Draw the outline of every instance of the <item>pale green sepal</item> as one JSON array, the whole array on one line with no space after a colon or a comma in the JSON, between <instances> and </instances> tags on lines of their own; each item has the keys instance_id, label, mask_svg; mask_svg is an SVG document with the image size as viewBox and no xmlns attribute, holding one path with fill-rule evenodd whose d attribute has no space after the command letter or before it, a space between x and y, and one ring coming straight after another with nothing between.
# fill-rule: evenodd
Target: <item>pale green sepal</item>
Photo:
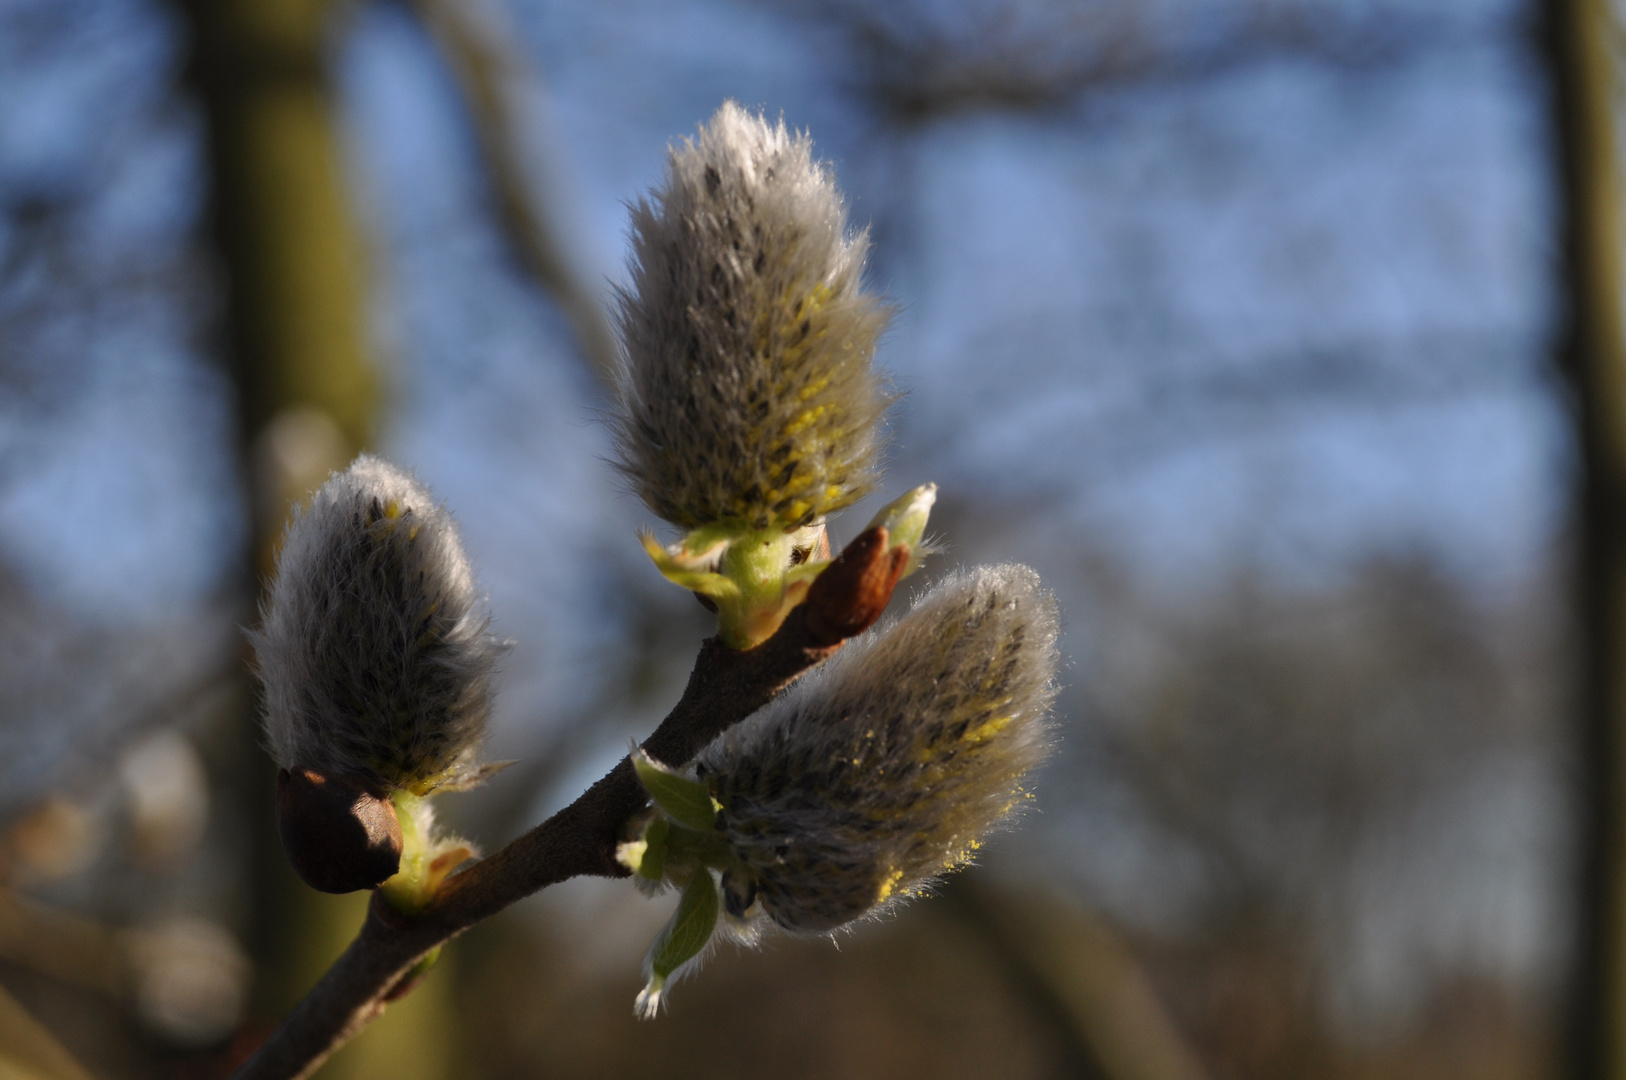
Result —
<instances>
[{"instance_id":1,"label":"pale green sepal","mask_svg":"<svg viewBox=\"0 0 1626 1080\"><path fill-rule=\"evenodd\" d=\"M698 527L685 534L681 541L667 549L669 555L675 561L686 568L715 568L727 546L740 536L750 531L742 522L732 521L714 523Z\"/></svg>"},{"instance_id":2,"label":"pale green sepal","mask_svg":"<svg viewBox=\"0 0 1626 1080\"><path fill-rule=\"evenodd\" d=\"M639 876L652 881L659 881L664 876L670 827L666 818L657 816L650 820L639 838L619 844L616 851L617 861Z\"/></svg>"},{"instance_id":3,"label":"pale green sepal","mask_svg":"<svg viewBox=\"0 0 1626 1080\"><path fill-rule=\"evenodd\" d=\"M929 483L913 489L880 511L867 528L886 527L890 546L908 545L910 557L903 576L907 576L917 569L923 555L930 553L923 541L924 534L937 493L937 484Z\"/></svg>"},{"instance_id":4,"label":"pale green sepal","mask_svg":"<svg viewBox=\"0 0 1626 1080\"><path fill-rule=\"evenodd\" d=\"M494 775L517 763L517 758L483 763L455 774L453 778L439 784L432 789L436 792L461 792L471 790L483 784Z\"/></svg>"},{"instance_id":5,"label":"pale green sepal","mask_svg":"<svg viewBox=\"0 0 1626 1080\"><path fill-rule=\"evenodd\" d=\"M811 578L793 573L801 567L794 564L798 551L806 552L816 547L824 527L822 523L790 530L771 529L743 534L735 538L724 551L716 571L737 590L732 597L716 597L719 633L725 644L736 650L750 649L773 635L788 614L805 597Z\"/></svg>"},{"instance_id":6,"label":"pale green sepal","mask_svg":"<svg viewBox=\"0 0 1626 1080\"><path fill-rule=\"evenodd\" d=\"M714 828L698 831L674 825L667 832L665 839L664 871L668 879L680 885L685 879L682 875L684 866L705 866L723 870L732 865L736 860L725 834Z\"/></svg>"},{"instance_id":7,"label":"pale green sepal","mask_svg":"<svg viewBox=\"0 0 1626 1080\"><path fill-rule=\"evenodd\" d=\"M652 533L643 530L639 536L643 547L662 575L675 584L718 601L725 601L737 595L739 587L726 577L712 570L700 568L708 561L714 562L722 548L721 544L702 559L689 559L682 556L681 545L670 548L661 545Z\"/></svg>"},{"instance_id":8,"label":"pale green sepal","mask_svg":"<svg viewBox=\"0 0 1626 1080\"><path fill-rule=\"evenodd\" d=\"M390 795L402 833L402 848L397 873L380 885L379 890L386 901L397 910L410 915L418 914L427 908L443 880L456 868L475 854L472 845L454 835L437 836L434 827L434 814L429 800L404 789L398 789Z\"/></svg>"},{"instance_id":9,"label":"pale green sepal","mask_svg":"<svg viewBox=\"0 0 1626 1080\"><path fill-rule=\"evenodd\" d=\"M719 901L715 884L709 871L694 874L682 895L674 915L650 949L646 962L648 969L648 982L635 1001L635 1012L643 1018L650 1019L657 1015L668 982L681 967L701 954L709 943L718 917Z\"/></svg>"},{"instance_id":10,"label":"pale green sepal","mask_svg":"<svg viewBox=\"0 0 1626 1080\"><path fill-rule=\"evenodd\" d=\"M714 827L718 808L707 786L657 762L640 748L632 756L633 766L641 783L660 809L676 824L699 832L711 832Z\"/></svg>"},{"instance_id":11,"label":"pale green sepal","mask_svg":"<svg viewBox=\"0 0 1626 1080\"><path fill-rule=\"evenodd\" d=\"M426 800L403 789L392 792L391 799L401 827L403 843L398 872L381 885L380 889L386 900L397 910L409 914L417 914L425 908L430 897L429 872L431 842L429 824L432 816Z\"/></svg>"}]
</instances>

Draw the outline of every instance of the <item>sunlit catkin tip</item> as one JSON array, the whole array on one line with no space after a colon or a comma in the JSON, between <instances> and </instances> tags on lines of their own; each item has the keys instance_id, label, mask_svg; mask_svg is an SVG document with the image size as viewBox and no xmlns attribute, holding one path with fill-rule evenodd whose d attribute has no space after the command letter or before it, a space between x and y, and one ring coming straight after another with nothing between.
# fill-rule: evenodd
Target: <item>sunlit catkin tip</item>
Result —
<instances>
[{"instance_id":1,"label":"sunlit catkin tip","mask_svg":"<svg viewBox=\"0 0 1626 1080\"><path fill-rule=\"evenodd\" d=\"M698 760L703 775L713 779L726 839L763 912L791 932L825 933L926 888L934 878L969 861L984 834L1010 817L1023 799L1021 780L1049 752L1058 636L1056 607L1032 570L1009 564L955 573L925 595L899 621L852 642L824 666L708 748Z\"/></svg>"},{"instance_id":2,"label":"sunlit catkin tip","mask_svg":"<svg viewBox=\"0 0 1626 1080\"><path fill-rule=\"evenodd\" d=\"M630 286L619 296L619 323L625 360L613 422L619 466L654 513L685 529L729 521L749 530L801 527L853 503L875 486L881 438L878 425L891 398L872 365L873 349L889 317L888 308L860 287L868 236L847 233L845 206L828 170L813 159L810 139L727 102L693 140L672 148L663 184L633 208Z\"/></svg>"},{"instance_id":3,"label":"sunlit catkin tip","mask_svg":"<svg viewBox=\"0 0 1626 1080\"><path fill-rule=\"evenodd\" d=\"M251 634L264 691L265 723L271 752L283 770L351 778L379 795L403 789L418 794L478 777L475 758L491 700L490 674L502 646L489 633L471 569L452 520L411 475L381 459L365 455L327 481L289 525L263 607L261 628Z\"/></svg>"}]
</instances>

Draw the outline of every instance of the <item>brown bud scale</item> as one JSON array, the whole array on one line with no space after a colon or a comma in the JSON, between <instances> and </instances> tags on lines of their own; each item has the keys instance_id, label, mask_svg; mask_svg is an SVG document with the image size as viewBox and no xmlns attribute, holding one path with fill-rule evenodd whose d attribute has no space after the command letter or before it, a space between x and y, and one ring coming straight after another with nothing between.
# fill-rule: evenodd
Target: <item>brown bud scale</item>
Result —
<instances>
[{"instance_id":1,"label":"brown bud scale","mask_svg":"<svg viewBox=\"0 0 1626 1080\"><path fill-rule=\"evenodd\" d=\"M321 892L338 893L375 888L397 872L403 844L400 824L392 802L353 777L328 777L312 769L280 770L277 777L278 830L290 862L303 881Z\"/></svg>"},{"instance_id":2,"label":"brown bud scale","mask_svg":"<svg viewBox=\"0 0 1626 1080\"><path fill-rule=\"evenodd\" d=\"M887 528L875 525L850 542L839 557L814 580L806 599L808 631L820 645L832 645L860 633L871 625L884 611L896 586L908 564L909 550L905 544L889 548Z\"/></svg>"}]
</instances>

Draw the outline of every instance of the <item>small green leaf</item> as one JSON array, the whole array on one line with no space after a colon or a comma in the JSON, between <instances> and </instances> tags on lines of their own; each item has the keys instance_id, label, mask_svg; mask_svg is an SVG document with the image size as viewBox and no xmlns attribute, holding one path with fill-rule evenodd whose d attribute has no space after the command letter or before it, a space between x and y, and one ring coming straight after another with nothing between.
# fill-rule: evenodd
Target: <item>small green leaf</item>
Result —
<instances>
[{"instance_id":1,"label":"small green leaf","mask_svg":"<svg viewBox=\"0 0 1626 1080\"><path fill-rule=\"evenodd\" d=\"M716 888L710 872L700 872L695 874L684 891L672 920L657 943L652 959L652 973L663 979L670 977L678 968L699 954L709 942L717 919L719 904Z\"/></svg>"},{"instance_id":2,"label":"small green leaf","mask_svg":"<svg viewBox=\"0 0 1626 1080\"><path fill-rule=\"evenodd\" d=\"M642 532L640 539L647 553L663 576L682 587L705 595L716 601L730 599L738 594L738 585L714 571L696 568L704 564L706 558L691 559L675 556L671 550L661 545L652 533Z\"/></svg>"},{"instance_id":3,"label":"small green leaf","mask_svg":"<svg viewBox=\"0 0 1626 1080\"><path fill-rule=\"evenodd\" d=\"M644 820L633 838L617 845L616 852L617 861L631 871L649 880L659 881L662 877L671 852L669 839L672 835L668 820L659 814L652 812L643 816Z\"/></svg>"},{"instance_id":4,"label":"small green leaf","mask_svg":"<svg viewBox=\"0 0 1626 1080\"><path fill-rule=\"evenodd\" d=\"M667 850L667 840L670 829L666 819L658 817L649 823L643 838L646 846L636 872L641 876L650 880L659 881L664 873Z\"/></svg>"},{"instance_id":5,"label":"small green leaf","mask_svg":"<svg viewBox=\"0 0 1626 1080\"><path fill-rule=\"evenodd\" d=\"M635 1012L647 1019L657 1015L668 982L681 967L701 954L709 943L718 917L719 901L715 884L709 871L700 868L693 876L684 891L674 914L653 945L646 959L648 982L635 1001Z\"/></svg>"},{"instance_id":6,"label":"small green leaf","mask_svg":"<svg viewBox=\"0 0 1626 1080\"><path fill-rule=\"evenodd\" d=\"M715 826L717 807L705 783L691 779L655 761L641 749L634 752L632 759L634 768L641 783L663 812L676 824L695 831L709 832Z\"/></svg>"},{"instance_id":7,"label":"small green leaf","mask_svg":"<svg viewBox=\"0 0 1626 1080\"><path fill-rule=\"evenodd\" d=\"M696 528L687 533L679 543L668 549L673 559L690 566L715 565L728 545L749 530L738 520L713 523Z\"/></svg>"}]
</instances>

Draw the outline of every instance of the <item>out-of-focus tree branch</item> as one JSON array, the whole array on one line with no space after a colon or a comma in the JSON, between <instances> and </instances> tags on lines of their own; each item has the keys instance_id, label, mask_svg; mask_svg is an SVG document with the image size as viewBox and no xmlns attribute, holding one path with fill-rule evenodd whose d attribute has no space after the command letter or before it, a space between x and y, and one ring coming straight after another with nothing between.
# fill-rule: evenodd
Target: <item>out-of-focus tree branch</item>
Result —
<instances>
[{"instance_id":1,"label":"out-of-focus tree branch","mask_svg":"<svg viewBox=\"0 0 1626 1080\"><path fill-rule=\"evenodd\" d=\"M1042 891L1021 893L968 877L955 881L946 893L1013 967L1018 967L1038 988L1078 1044L1086 1049L1095 1067L1107 1080L1206 1080L1207 1072L1159 1001L1145 971L1128 946L1108 928L1082 910Z\"/></svg>"},{"instance_id":2,"label":"out-of-focus tree branch","mask_svg":"<svg viewBox=\"0 0 1626 1080\"><path fill-rule=\"evenodd\" d=\"M36 1020L4 989L0 987L0 1075L36 1080L91 1080L91 1075L51 1033L47 1028Z\"/></svg>"},{"instance_id":3,"label":"out-of-focus tree branch","mask_svg":"<svg viewBox=\"0 0 1626 1080\"><path fill-rule=\"evenodd\" d=\"M1449 21L1396 7L1345 15L1288 3L1237 3L1204 34L1171 34L1167 27L1182 20L1142 0L1121 0L1084 4L1068 0L1016 3L1006 0L954 5L903 2L881 5L851 0L781 0L784 7L818 25L839 28L851 44L851 87L897 125L911 126L959 111L990 108L1028 111L1059 107L1090 89L1200 76L1235 69L1274 54L1304 54L1339 66L1362 67L1392 62L1449 34Z\"/></svg>"},{"instance_id":4,"label":"out-of-focus tree branch","mask_svg":"<svg viewBox=\"0 0 1626 1080\"><path fill-rule=\"evenodd\" d=\"M1546 6L1549 57L1561 164L1564 297L1569 317L1559 359L1576 388L1582 460L1580 507L1582 554L1576 604L1583 624L1583 819L1581 905L1572 1006L1571 1076L1579 1080L1619 1080L1626 1075L1626 782L1626 571L1626 357L1621 304L1620 178L1616 155L1613 97L1618 91L1618 64L1610 49L1619 39L1611 6L1602 0L1554 0Z\"/></svg>"},{"instance_id":5,"label":"out-of-focus tree branch","mask_svg":"<svg viewBox=\"0 0 1626 1080\"><path fill-rule=\"evenodd\" d=\"M609 388L619 360L615 338L599 298L578 276L533 171L532 156L526 152L525 131L532 126L523 108L522 93L531 76L490 5L479 0L410 0L409 4L437 40L460 86L491 187L499 220L523 267L540 287L550 293L568 318L581 352L593 375Z\"/></svg>"},{"instance_id":6,"label":"out-of-focus tree branch","mask_svg":"<svg viewBox=\"0 0 1626 1080\"><path fill-rule=\"evenodd\" d=\"M121 993L127 980L127 964L117 931L96 921L27 901L8 890L0 890L0 955L65 983L111 994Z\"/></svg>"}]
</instances>

